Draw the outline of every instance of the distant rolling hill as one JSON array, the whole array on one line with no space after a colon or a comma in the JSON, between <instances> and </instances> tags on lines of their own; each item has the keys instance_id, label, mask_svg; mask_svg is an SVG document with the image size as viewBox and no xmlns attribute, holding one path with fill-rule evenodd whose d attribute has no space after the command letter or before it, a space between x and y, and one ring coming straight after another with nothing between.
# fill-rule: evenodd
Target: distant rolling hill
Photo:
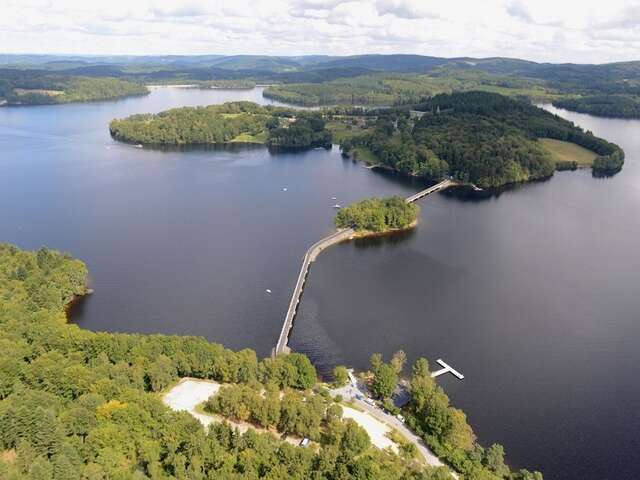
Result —
<instances>
[{"instance_id":1,"label":"distant rolling hill","mask_svg":"<svg viewBox=\"0 0 640 480\"><path fill-rule=\"evenodd\" d=\"M194 71L201 70L228 70L244 75L267 74L287 74L325 70L334 72L338 75L357 73L388 72L407 73L426 73L442 67L477 70L494 74L517 75L566 81L582 81L588 76L596 79L612 81L626 79L637 80L640 76L640 61L605 64L562 64L540 63L525 60L499 57L483 58L462 57L450 58L409 54L373 54L337 57L320 55L296 56L235 55L157 56L88 56L20 55L0 54L0 66L10 66L14 68L32 67L36 65L40 68L61 71L70 70L79 75L84 68L88 72L98 73L100 67L110 66L115 72L119 67L124 73L133 66L154 70ZM316 78L324 77L316 74Z\"/></svg>"}]
</instances>

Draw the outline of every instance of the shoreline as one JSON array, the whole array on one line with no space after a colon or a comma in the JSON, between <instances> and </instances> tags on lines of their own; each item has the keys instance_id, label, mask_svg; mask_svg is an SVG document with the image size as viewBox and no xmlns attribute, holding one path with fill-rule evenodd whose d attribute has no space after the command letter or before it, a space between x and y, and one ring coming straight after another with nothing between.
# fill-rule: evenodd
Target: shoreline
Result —
<instances>
[{"instance_id":1,"label":"shoreline","mask_svg":"<svg viewBox=\"0 0 640 480\"><path fill-rule=\"evenodd\" d=\"M419 222L417 218L407 226L402 228L394 228L378 232L369 230L363 230L357 231L347 240L356 240L366 238L370 238L383 237L390 236L397 233L406 232L414 229L418 226Z\"/></svg>"},{"instance_id":2,"label":"shoreline","mask_svg":"<svg viewBox=\"0 0 640 480\"><path fill-rule=\"evenodd\" d=\"M338 229L331 234L321 239L306 250L294 289L276 345L272 350L272 356L290 353L289 339L297 312L298 306L302 298L304 288L312 263L316 260L318 255L328 248L345 241L350 241L358 237L358 233L352 227ZM428 188L406 198L405 202L412 203L434 193L444 190L459 183L446 179ZM394 229L383 232L360 232L360 238L387 235L414 228L418 222L417 218L405 229Z\"/></svg>"},{"instance_id":3,"label":"shoreline","mask_svg":"<svg viewBox=\"0 0 640 480\"><path fill-rule=\"evenodd\" d=\"M79 294L75 294L64 306L64 310L67 322L72 322L71 315L72 317L72 310L76 307L90 295L94 293L94 289L90 287L90 279L88 275L85 281L85 289L83 293Z\"/></svg>"}]
</instances>

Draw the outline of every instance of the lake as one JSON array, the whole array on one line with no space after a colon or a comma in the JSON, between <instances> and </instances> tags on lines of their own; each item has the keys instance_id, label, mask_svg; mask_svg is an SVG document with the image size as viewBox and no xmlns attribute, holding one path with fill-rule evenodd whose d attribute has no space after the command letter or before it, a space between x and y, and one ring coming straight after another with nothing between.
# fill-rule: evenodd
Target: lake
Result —
<instances>
[{"instance_id":1,"label":"lake","mask_svg":"<svg viewBox=\"0 0 640 480\"><path fill-rule=\"evenodd\" d=\"M211 90L160 88L145 96L109 102L0 109L0 239L30 249L44 245L70 252L87 263L95 293L76 306L72 317L80 326L95 330L175 333L201 335L235 349L251 347L265 357L276 343L302 256L309 244L331 231L335 202L346 203L373 195L408 194L421 187L376 174L351 161L342 159L338 149L272 155L262 146L221 149L195 149L185 152L148 150L113 142L107 128L109 120L138 112L155 112L182 105L201 105L236 100L250 100L272 104L261 96L261 90Z\"/></svg>"},{"instance_id":2,"label":"lake","mask_svg":"<svg viewBox=\"0 0 640 480\"><path fill-rule=\"evenodd\" d=\"M562 172L549 181L522 186L481 201L447 193L424 198L419 227L409 234L344 244L327 251L313 264L291 339L292 348L309 354L322 372L341 362L364 369L371 352L389 354L402 347L411 360L424 355L433 363L440 357L465 374L465 380L439 379L455 405L465 410L482 443L503 442L511 465L542 470L547 479L632 479L640 469L640 384L633 369L640 361L640 296L637 282L640 197L640 121L602 119L561 111L561 115L624 147L628 159L622 172L611 179L593 179L589 171ZM278 336L303 253L309 245L332 230L333 203L346 204L370 196L409 195L425 186L420 182L370 171L340 156L338 149L273 155L261 147L164 152L117 144L110 139L107 126L111 118L187 105L202 105L242 99L272 104L261 96L261 90L208 90L161 88L146 96L110 102L0 109L0 240L31 249L43 245L64 250L88 263L95 292L74 308L73 321L92 330L197 334L235 349L250 347L267 356Z\"/></svg>"},{"instance_id":3,"label":"lake","mask_svg":"<svg viewBox=\"0 0 640 480\"><path fill-rule=\"evenodd\" d=\"M639 121L603 119L553 110L597 134L621 145L628 155L623 171L610 179L594 179L589 171L559 172L549 181L524 185L485 200L471 201L441 193L421 201L422 217L414 233L398 238L367 240L340 245L323 254L310 275L292 337L292 348L307 353L321 369L342 363L366 369L371 352L383 352L388 359L396 349L404 349L410 361L425 355L436 369L435 359L442 358L466 376L462 382L450 375L439 379L455 405L464 410L483 444L504 443L510 464L542 470L546 479L635 479L640 471L640 386L635 369L640 363L640 301L638 241L640 237L640 137Z\"/></svg>"}]
</instances>

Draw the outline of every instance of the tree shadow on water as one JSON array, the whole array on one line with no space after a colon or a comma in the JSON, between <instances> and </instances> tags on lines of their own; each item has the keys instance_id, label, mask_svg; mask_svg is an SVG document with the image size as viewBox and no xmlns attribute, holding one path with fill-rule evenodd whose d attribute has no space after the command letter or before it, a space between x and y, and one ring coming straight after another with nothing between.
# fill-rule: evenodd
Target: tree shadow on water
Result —
<instances>
[{"instance_id":1,"label":"tree shadow on water","mask_svg":"<svg viewBox=\"0 0 640 480\"><path fill-rule=\"evenodd\" d=\"M355 239L353 243L356 249L372 249L398 245L406 242L415 235L415 228L412 229L369 236Z\"/></svg>"}]
</instances>

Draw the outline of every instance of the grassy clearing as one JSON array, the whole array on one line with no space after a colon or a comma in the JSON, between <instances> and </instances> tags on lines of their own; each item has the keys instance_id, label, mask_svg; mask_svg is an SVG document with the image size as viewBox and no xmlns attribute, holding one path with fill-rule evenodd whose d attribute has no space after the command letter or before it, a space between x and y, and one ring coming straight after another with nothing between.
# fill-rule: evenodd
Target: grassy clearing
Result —
<instances>
[{"instance_id":1,"label":"grassy clearing","mask_svg":"<svg viewBox=\"0 0 640 480\"><path fill-rule=\"evenodd\" d=\"M353 152L353 155L356 160L364 162L370 165L376 165L380 163L379 159L366 147L356 147Z\"/></svg>"},{"instance_id":2,"label":"grassy clearing","mask_svg":"<svg viewBox=\"0 0 640 480\"><path fill-rule=\"evenodd\" d=\"M14 88L15 95L22 96L30 94L35 94L49 96L55 96L62 95L66 92L58 90L36 89L32 89Z\"/></svg>"},{"instance_id":3,"label":"grassy clearing","mask_svg":"<svg viewBox=\"0 0 640 480\"><path fill-rule=\"evenodd\" d=\"M266 142L267 138L267 132L262 132L255 135L244 133L239 135L231 140L230 143L255 143L262 144Z\"/></svg>"},{"instance_id":4,"label":"grassy clearing","mask_svg":"<svg viewBox=\"0 0 640 480\"><path fill-rule=\"evenodd\" d=\"M370 132L370 129L366 128L362 128L357 126L351 125L343 121L332 121L327 123L326 128L332 132L334 143L341 143L346 140L349 140L353 138L358 137Z\"/></svg>"},{"instance_id":5,"label":"grassy clearing","mask_svg":"<svg viewBox=\"0 0 640 480\"><path fill-rule=\"evenodd\" d=\"M576 162L581 167L590 167L597 156L597 154L581 146L568 142L547 138L542 138L539 141L544 148L551 154L553 159L556 163L561 162Z\"/></svg>"}]
</instances>

